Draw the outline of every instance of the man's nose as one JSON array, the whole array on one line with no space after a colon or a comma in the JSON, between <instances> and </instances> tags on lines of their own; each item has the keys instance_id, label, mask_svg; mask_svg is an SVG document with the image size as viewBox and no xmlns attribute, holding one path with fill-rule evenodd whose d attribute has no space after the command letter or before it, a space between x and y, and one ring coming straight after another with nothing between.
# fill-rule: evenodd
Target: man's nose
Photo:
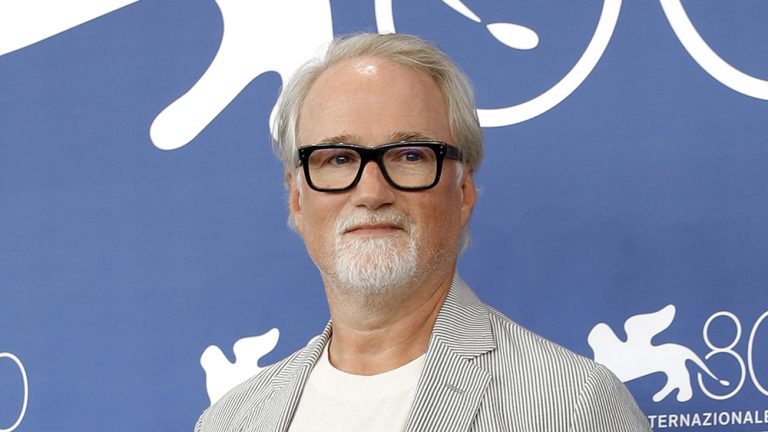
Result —
<instances>
[{"instance_id":1,"label":"man's nose","mask_svg":"<svg viewBox=\"0 0 768 432\"><path fill-rule=\"evenodd\" d=\"M395 196L395 190L387 181L380 167L373 160L365 165L359 182L352 190L352 199L354 204L360 206L364 206L370 209L376 209L394 202Z\"/></svg>"}]
</instances>

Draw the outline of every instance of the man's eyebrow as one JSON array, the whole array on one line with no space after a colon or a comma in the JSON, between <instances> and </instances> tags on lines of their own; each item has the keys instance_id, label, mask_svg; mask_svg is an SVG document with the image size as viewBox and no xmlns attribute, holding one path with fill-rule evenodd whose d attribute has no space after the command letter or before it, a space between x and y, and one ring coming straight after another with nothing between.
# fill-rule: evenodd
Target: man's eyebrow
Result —
<instances>
[{"instance_id":1,"label":"man's eyebrow","mask_svg":"<svg viewBox=\"0 0 768 432\"><path fill-rule=\"evenodd\" d=\"M417 131L397 131L389 135L388 142L413 141L435 141L436 139L432 136L423 132ZM348 134L342 134L324 138L315 144L336 144L340 143L353 144L359 143L358 137ZM386 143L377 143L381 145Z\"/></svg>"},{"instance_id":2,"label":"man's eyebrow","mask_svg":"<svg viewBox=\"0 0 768 432\"><path fill-rule=\"evenodd\" d=\"M353 136L346 134L342 134L324 138L316 144L335 144L344 143L348 144L355 143L355 139Z\"/></svg>"},{"instance_id":3,"label":"man's eyebrow","mask_svg":"<svg viewBox=\"0 0 768 432\"><path fill-rule=\"evenodd\" d=\"M435 141L436 139L432 136L423 132L417 131L398 131L390 135L391 142L408 141Z\"/></svg>"}]
</instances>

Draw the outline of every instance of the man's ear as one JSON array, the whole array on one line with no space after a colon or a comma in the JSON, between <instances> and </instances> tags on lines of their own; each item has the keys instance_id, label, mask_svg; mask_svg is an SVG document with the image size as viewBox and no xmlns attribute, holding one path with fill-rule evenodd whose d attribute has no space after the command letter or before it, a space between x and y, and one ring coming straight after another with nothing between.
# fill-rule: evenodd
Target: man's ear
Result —
<instances>
[{"instance_id":1,"label":"man's ear","mask_svg":"<svg viewBox=\"0 0 768 432\"><path fill-rule=\"evenodd\" d=\"M298 177L299 173L286 172L287 183L289 190L289 196L288 200L290 216L297 232L300 234L302 233L302 225L301 212L300 199L299 184L300 180Z\"/></svg>"},{"instance_id":2,"label":"man's ear","mask_svg":"<svg viewBox=\"0 0 768 432\"><path fill-rule=\"evenodd\" d=\"M462 182L460 187L462 191L461 222L464 227L468 222L472 213L476 201L477 193L473 179L474 169L469 166L465 166Z\"/></svg>"}]
</instances>

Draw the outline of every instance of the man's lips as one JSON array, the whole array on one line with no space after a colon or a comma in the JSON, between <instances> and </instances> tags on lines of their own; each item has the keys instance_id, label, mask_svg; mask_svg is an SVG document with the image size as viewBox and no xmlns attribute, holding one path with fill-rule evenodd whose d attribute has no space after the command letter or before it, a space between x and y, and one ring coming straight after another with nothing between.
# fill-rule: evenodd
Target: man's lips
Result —
<instances>
[{"instance_id":1,"label":"man's lips","mask_svg":"<svg viewBox=\"0 0 768 432\"><path fill-rule=\"evenodd\" d=\"M379 223L377 224L369 224L357 225L350 228L344 231L345 234L354 233L358 234L371 233L384 233L401 230L403 229L399 226L394 224L384 223Z\"/></svg>"}]
</instances>

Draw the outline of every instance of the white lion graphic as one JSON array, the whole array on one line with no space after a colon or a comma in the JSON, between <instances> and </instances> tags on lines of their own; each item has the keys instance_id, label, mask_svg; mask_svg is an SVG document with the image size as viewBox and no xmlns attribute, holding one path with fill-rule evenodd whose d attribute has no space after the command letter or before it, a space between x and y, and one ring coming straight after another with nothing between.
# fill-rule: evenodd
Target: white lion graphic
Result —
<instances>
[{"instance_id":1,"label":"white lion graphic","mask_svg":"<svg viewBox=\"0 0 768 432\"><path fill-rule=\"evenodd\" d=\"M259 360L274 349L278 342L280 332L276 327L262 335L242 338L233 344L233 351L235 355L235 363L230 362L218 346L212 345L206 348L201 357L200 362L206 374L206 382L207 392L212 405L234 387L260 372L263 368L258 365Z\"/></svg>"},{"instance_id":2,"label":"white lion graphic","mask_svg":"<svg viewBox=\"0 0 768 432\"><path fill-rule=\"evenodd\" d=\"M665 386L652 397L655 402L659 402L678 389L677 400L683 402L690 400L693 394L690 375L685 363L690 360L709 376L725 386L729 385L728 381L718 379L692 350L680 344L669 343L657 345L651 343L653 337L670 326L675 316L675 305L668 305L660 310L652 313L635 315L627 319L624 326L627 337L626 341L621 341L607 324L599 323L592 329L588 337L588 342L594 353L594 360L606 366L624 382L662 371L668 377Z\"/></svg>"}]
</instances>

